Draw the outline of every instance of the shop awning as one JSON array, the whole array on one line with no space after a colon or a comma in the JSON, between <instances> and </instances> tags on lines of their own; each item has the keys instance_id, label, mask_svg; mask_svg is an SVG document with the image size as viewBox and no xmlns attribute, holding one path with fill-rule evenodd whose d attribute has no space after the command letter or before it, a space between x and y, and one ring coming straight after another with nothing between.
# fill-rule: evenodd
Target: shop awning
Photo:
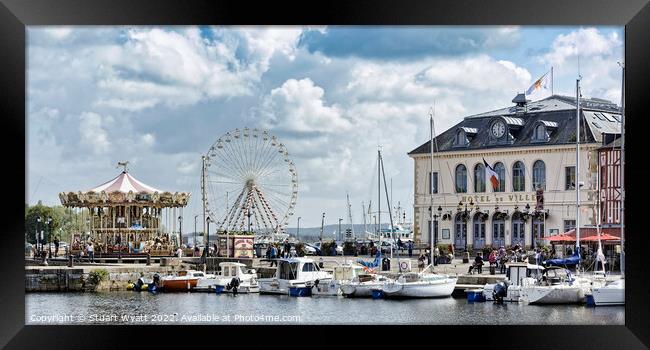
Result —
<instances>
[{"instance_id":1,"label":"shop awning","mask_svg":"<svg viewBox=\"0 0 650 350\"><path fill-rule=\"evenodd\" d=\"M548 241L557 243L562 242L576 242L576 234L575 229L573 229L564 233L552 236L547 237L543 238ZM600 241L620 241L620 228L602 228L600 235ZM593 242L598 240L598 232L596 228L592 227L585 227L580 229L580 241Z\"/></svg>"}]
</instances>

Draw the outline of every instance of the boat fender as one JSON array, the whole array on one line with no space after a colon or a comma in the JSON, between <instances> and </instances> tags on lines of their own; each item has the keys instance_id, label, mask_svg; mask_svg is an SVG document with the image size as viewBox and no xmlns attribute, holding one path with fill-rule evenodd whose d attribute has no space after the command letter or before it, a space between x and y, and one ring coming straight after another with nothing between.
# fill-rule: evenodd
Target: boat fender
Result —
<instances>
[{"instance_id":1,"label":"boat fender","mask_svg":"<svg viewBox=\"0 0 650 350\"><path fill-rule=\"evenodd\" d=\"M130 291L133 290L134 290L134 284L132 283L128 283L126 287L126 289Z\"/></svg>"}]
</instances>

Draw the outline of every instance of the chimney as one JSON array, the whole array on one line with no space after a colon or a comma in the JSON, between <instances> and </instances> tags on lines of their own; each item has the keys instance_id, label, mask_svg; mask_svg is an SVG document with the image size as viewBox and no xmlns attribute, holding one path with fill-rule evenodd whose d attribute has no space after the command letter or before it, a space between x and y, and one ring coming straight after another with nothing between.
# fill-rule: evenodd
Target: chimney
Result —
<instances>
[{"instance_id":1,"label":"chimney","mask_svg":"<svg viewBox=\"0 0 650 350\"><path fill-rule=\"evenodd\" d=\"M515 106L517 116L518 115L522 115L526 113L527 111L527 103L531 101L527 100L524 93L519 93L513 98L512 102L516 104L516 108Z\"/></svg>"}]
</instances>

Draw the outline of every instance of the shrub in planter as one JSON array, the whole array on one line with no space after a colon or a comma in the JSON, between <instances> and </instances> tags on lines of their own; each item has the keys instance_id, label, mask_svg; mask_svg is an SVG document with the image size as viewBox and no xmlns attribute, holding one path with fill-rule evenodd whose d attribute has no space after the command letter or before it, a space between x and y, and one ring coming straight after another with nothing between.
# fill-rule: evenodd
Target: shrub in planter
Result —
<instances>
[{"instance_id":1,"label":"shrub in planter","mask_svg":"<svg viewBox=\"0 0 650 350\"><path fill-rule=\"evenodd\" d=\"M94 284L96 285L103 281L107 279L109 274L107 270L105 269L98 269L89 273L89 281Z\"/></svg>"}]
</instances>

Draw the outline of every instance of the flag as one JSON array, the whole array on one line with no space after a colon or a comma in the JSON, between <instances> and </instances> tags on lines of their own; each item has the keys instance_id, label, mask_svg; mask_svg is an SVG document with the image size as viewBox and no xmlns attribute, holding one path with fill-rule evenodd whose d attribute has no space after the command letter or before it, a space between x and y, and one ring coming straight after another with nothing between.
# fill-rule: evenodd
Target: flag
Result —
<instances>
[{"instance_id":1,"label":"flag","mask_svg":"<svg viewBox=\"0 0 650 350\"><path fill-rule=\"evenodd\" d=\"M543 89L548 90L550 85L552 82L551 80L549 84L550 77L549 76L550 71L548 72L547 72L530 86L528 90L526 91L525 95L529 95L533 94L536 90Z\"/></svg>"},{"instance_id":2,"label":"flag","mask_svg":"<svg viewBox=\"0 0 650 350\"><path fill-rule=\"evenodd\" d=\"M483 157L485 167L486 169L486 177L488 181L492 184L494 190L498 189L499 181L500 181L499 176L490 165L486 162L484 158Z\"/></svg>"}]
</instances>

